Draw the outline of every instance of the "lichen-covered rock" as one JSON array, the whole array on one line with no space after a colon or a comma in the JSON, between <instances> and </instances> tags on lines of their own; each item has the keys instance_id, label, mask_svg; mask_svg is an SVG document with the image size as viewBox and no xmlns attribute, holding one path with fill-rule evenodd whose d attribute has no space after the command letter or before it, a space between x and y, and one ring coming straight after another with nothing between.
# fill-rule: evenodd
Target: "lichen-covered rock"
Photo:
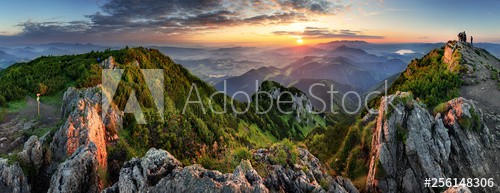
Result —
<instances>
[{"instance_id":1,"label":"lichen-covered rock","mask_svg":"<svg viewBox=\"0 0 500 193\"><path fill-rule=\"evenodd\" d=\"M56 193L76 192L85 193L94 193L99 191L98 166L99 168L98 159L98 150L96 146L91 142L86 146L82 145L65 161L58 166L57 170L51 179L49 191L47 192Z\"/></svg>"},{"instance_id":2,"label":"lichen-covered rock","mask_svg":"<svg viewBox=\"0 0 500 193\"><path fill-rule=\"evenodd\" d=\"M11 164L8 163L10 162L6 159L0 158L0 192L21 193L29 193L30 191L30 187L28 184L28 180L25 176L21 168L17 163Z\"/></svg>"},{"instance_id":3,"label":"lichen-covered rock","mask_svg":"<svg viewBox=\"0 0 500 193\"><path fill-rule=\"evenodd\" d=\"M439 113L434 117L420 104L411 98L409 93L398 93L383 99L381 103L376 127L373 134L370 167L367 179L367 192L433 192L428 188L424 187L424 178L494 177L499 180L498 174L491 170L493 160L486 155L488 151L494 154L497 150L491 148L489 130L486 126L474 123L474 128L463 128L463 119L482 121L480 113L474 106L473 102L462 98L454 99L447 103L447 107L443 113ZM482 192L494 192L499 187L491 188L477 189ZM387 113L385 106L390 103L396 105L387 109Z\"/></svg>"}]
</instances>

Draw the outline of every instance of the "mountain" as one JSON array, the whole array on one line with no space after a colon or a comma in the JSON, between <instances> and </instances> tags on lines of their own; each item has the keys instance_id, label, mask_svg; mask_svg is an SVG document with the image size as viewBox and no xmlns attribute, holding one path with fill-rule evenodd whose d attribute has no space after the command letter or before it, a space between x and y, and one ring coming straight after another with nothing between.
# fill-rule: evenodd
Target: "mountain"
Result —
<instances>
[{"instance_id":1,"label":"mountain","mask_svg":"<svg viewBox=\"0 0 500 193\"><path fill-rule=\"evenodd\" d=\"M368 192L441 192L447 188L425 188L421 182L427 178L488 178L491 182L500 180L500 176L494 168L500 154L500 147L497 140L500 135L500 119L497 99L500 95L500 86L499 75L500 61L484 49L472 46L467 43L451 41L440 48L431 51L420 59L413 60L404 72L400 74L390 86L387 94L372 99L369 106L373 111L366 111L350 121L339 122L332 126L313 130L304 141L311 152L321 160L325 160L337 172L350 179L358 189ZM490 187L467 187L461 186L449 189L449 191L476 192L496 192L500 190L498 185L490 183ZM332 141L333 138L344 139L341 141Z\"/></svg>"},{"instance_id":2,"label":"mountain","mask_svg":"<svg viewBox=\"0 0 500 193\"><path fill-rule=\"evenodd\" d=\"M273 50L271 51L277 53L282 54L287 56L296 58L308 56L318 56L322 55L328 51L326 50L317 48L313 46L310 46L304 45L302 46L296 46L281 48Z\"/></svg>"},{"instance_id":3,"label":"mountain","mask_svg":"<svg viewBox=\"0 0 500 193\"><path fill-rule=\"evenodd\" d=\"M332 176L322 169L318 161L304 149L300 149L290 140L302 140L313 128L325 126L326 118L312 113L311 102L305 94L295 88L289 88L268 80L259 85L259 92L271 93L271 97L256 94L251 97L252 103L232 102L228 96L216 93L216 89L189 73L187 69L177 64L157 50L144 48L119 49L76 55L41 57L26 63L14 64L0 73L0 88L8 92L1 92L2 123L0 127L1 150L7 147L10 154L1 155L0 163L13 162L27 173L14 173L20 168L0 168L0 173L13 176L8 179L27 179L28 187L0 179L8 190L15 190L39 192L66 192L72 190L83 192L96 192L115 184L121 190L122 171L135 163L133 157L150 156L149 149L153 147L169 150L165 172L146 168L159 173L148 176L147 185L152 187L162 178L169 179L168 175L180 175L170 171L174 165L167 165L175 162L183 165L200 164L185 168L194 168L191 172L217 170L227 173L248 159L260 174L247 178L248 182L237 185L244 188L261 176L266 179L259 182L262 189L296 191L332 189L355 192L348 179ZM154 84L161 84L161 80L144 75L142 69L161 69L165 92L161 96L165 103L163 111L159 111L148 80L154 78ZM42 93L41 106L60 106L60 112L33 118L36 114L36 102L30 98L37 93ZM120 79L114 96L110 96L102 79L107 77ZM137 100L141 114L133 114L127 109L132 99ZM298 175L306 179L302 185L295 185L293 180L283 181L284 178L296 177ZM115 72L119 69L124 69L122 78L106 74L104 69ZM33 117L20 120L25 111L35 112ZM116 103L105 109L102 104L112 100ZM52 116L60 116L60 121L50 121ZM246 165L239 167L255 174ZM268 148L259 154L253 153L261 148ZM266 109L271 109L263 115L257 112ZM281 105L280 100L293 102ZM199 99L200 103L186 103ZM210 179L201 177L200 183ZM213 183L220 184L218 177ZM216 113L226 109L227 113ZM150 188L138 185L142 189ZM310 173L313 168L317 173ZM281 92L289 93L280 96Z\"/></svg>"},{"instance_id":4,"label":"mountain","mask_svg":"<svg viewBox=\"0 0 500 193\"><path fill-rule=\"evenodd\" d=\"M261 83L267 80L270 80L278 82L286 86L290 81L286 76L281 75L281 70L277 68L271 67L262 67L257 69L252 69L245 73L241 75L236 77L232 77L221 81L215 85L215 88L220 91L226 91L229 96L233 96L235 92L241 91L250 95L256 92ZM242 101L248 100L244 96L236 95L235 99Z\"/></svg>"},{"instance_id":5,"label":"mountain","mask_svg":"<svg viewBox=\"0 0 500 193\"><path fill-rule=\"evenodd\" d=\"M369 171L367 179L367 192L389 192L393 190L397 192L433 192L433 190L422 186L419 182L427 178L452 178L473 177L480 178L489 177L490 185L486 187L469 187L472 192L497 192L500 188L491 182L499 180L500 176L494 168L500 154L500 148L497 140L500 135L498 128L490 127L484 123L488 121L486 117L472 100L461 98L452 99L444 104L443 108L435 112L435 117L426 109L424 105L414 100L413 96L408 93L397 93L382 101L373 135L369 166ZM384 112L384 105L392 103L396 106L388 112ZM492 120L498 125L500 121L498 117Z\"/></svg>"},{"instance_id":6,"label":"mountain","mask_svg":"<svg viewBox=\"0 0 500 193\"><path fill-rule=\"evenodd\" d=\"M216 84L215 87L220 91L224 90L225 83L227 94L231 96L238 91L243 91L247 93L251 93L255 92L255 81L261 82L265 80L272 80L280 83L284 85L290 86L297 82L301 82L302 79L307 80L318 80L316 84L323 80L335 81L335 84L347 85L353 89L348 91L355 91L363 94L373 87L387 78L404 70L406 66L404 62L398 59L390 59L370 54L360 49L344 46L340 46L334 50L326 52L324 56L307 56L296 60L281 68L269 67L262 67L257 69L253 69L242 75L229 78ZM305 93L309 93L309 87L303 85L298 88ZM330 97L326 93L322 93L322 100L326 101L330 101ZM316 109L322 109L323 105L316 101L313 103ZM245 100L240 96L236 96L236 100ZM340 92L340 99L344 93ZM326 106L330 107L331 103Z\"/></svg>"},{"instance_id":7,"label":"mountain","mask_svg":"<svg viewBox=\"0 0 500 193\"><path fill-rule=\"evenodd\" d=\"M371 109L354 115L327 113L317 115L313 106L314 97L299 89L311 84L320 83L316 91L326 92L325 88L330 86L342 92L352 89L361 89L326 79L298 79L285 85L272 81L264 81L256 88L257 93L250 96L251 103L231 102L229 95L217 94L212 101L211 96L218 93L216 89L193 75L186 69L155 49L140 48L109 50L78 55L41 57L29 62L15 64L0 72L1 107L0 142L0 159L0 190L11 192L231 192L440 192L499 192L500 188L496 183L500 178L494 167L499 160L500 114L497 100L500 96L500 61L485 50L466 43L450 41L442 47L431 51L422 58L413 60L402 73L388 77L393 80L386 95L373 98L368 105ZM488 187L479 187L427 188L423 183L426 178L485 178ZM151 85L161 85L161 79L143 75L143 69L162 69L166 92L160 97L165 103L163 111L158 110ZM109 96L103 77L119 79L115 96ZM306 71L301 64L322 66L325 57L311 57L294 65ZM134 98L139 102L138 107L143 114L137 118L127 107ZM43 93L40 100L43 113L36 117L37 102L31 98L36 93ZM337 105L351 99L333 96L331 104ZM229 106L227 113L218 113L202 108L210 105L218 112ZM116 77L102 72L118 72L122 68L125 75ZM103 102L116 101L110 108L103 108ZM347 63L353 63L354 59L334 57ZM48 106L56 106L60 111L48 112ZM185 104L187 100L194 101L199 98L199 103ZM381 87L379 82L371 88L377 90ZM261 73L272 73L266 67ZM141 116L147 124L140 124ZM268 113L258 113L269 108Z\"/></svg>"},{"instance_id":8,"label":"mountain","mask_svg":"<svg viewBox=\"0 0 500 193\"><path fill-rule=\"evenodd\" d=\"M177 62L183 65L183 67L190 69L190 72L196 75L203 80L213 85L223 80L246 72L254 66L261 66L265 65L261 62L249 60L237 60L229 58L223 59L210 59L206 59L196 60L183 60L179 59L175 60Z\"/></svg>"},{"instance_id":9,"label":"mountain","mask_svg":"<svg viewBox=\"0 0 500 193\"><path fill-rule=\"evenodd\" d=\"M371 46L371 44L365 41L355 41L341 40L339 41L334 41L326 43L321 43L314 46L316 47L328 50L334 50L338 48L338 47L345 46L353 48L365 48Z\"/></svg>"},{"instance_id":10,"label":"mountain","mask_svg":"<svg viewBox=\"0 0 500 193\"><path fill-rule=\"evenodd\" d=\"M0 47L0 66L5 68L15 63L24 62L34 59L41 56L56 56L74 54L81 54L93 51L102 51L109 48L109 47L91 44L78 44L56 43L50 44L45 44L22 46Z\"/></svg>"},{"instance_id":11,"label":"mountain","mask_svg":"<svg viewBox=\"0 0 500 193\"><path fill-rule=\"evenodd\" d=\"M26 59L19 58L13 55L12 55L0 50L0 68L5 68L9 66L14 63L18 62L19 61L25 61Z\"/></svg>"}]
</instances>

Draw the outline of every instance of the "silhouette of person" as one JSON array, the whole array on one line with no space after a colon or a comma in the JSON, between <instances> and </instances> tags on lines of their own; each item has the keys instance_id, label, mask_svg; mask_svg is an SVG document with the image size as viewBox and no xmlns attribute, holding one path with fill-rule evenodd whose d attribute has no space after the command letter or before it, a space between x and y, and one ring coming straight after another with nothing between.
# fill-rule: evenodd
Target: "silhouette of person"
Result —
<instances>
[{"instance_id":1,"label":"silhouette of person","mask_svg":"<svg viewBox=\"0 0 500 193\"><path fill-rule=\"evenodd\" d=\"M465 30L463 33L463 39L464 37L463 42L467 42L467 36Z\"/></svg>"},{"instance_id":2,"label":"silhouette of person","mask_svg":"<svg viewBox=\"0 0 500 193\"><path fill-rule=\"evenodd\" d=\"M471 41L471 46L473 46L473 37L472 35L470 39Z\"/></svg>"}]
</instances>

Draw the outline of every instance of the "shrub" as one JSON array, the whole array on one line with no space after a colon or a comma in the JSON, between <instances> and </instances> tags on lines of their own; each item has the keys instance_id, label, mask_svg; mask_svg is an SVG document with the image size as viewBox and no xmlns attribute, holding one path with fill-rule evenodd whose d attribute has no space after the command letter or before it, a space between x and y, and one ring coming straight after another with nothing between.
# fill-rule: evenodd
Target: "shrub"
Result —
<instances>
[{"instance_id":1,"label":"shrub","mask_svg":"<svg viewBox=\"0 0 500 193\"><path fill-rule=\"evenodd\" d=\"M461 128L474 131L480 131L480 130L482 127L482 123L480 119L480 117L476 112L474 108L471 108L469 111L471 115L471 117L465 117L463 116L459 118L458 122Z\"/></svg>"},{"instance_id":2,"label":"shrub","mask_svg":"<svg viewBox=\"0 0 500 193\"><path fill-rule=\"evenodd\" d=\"M453 98L456 98L459 94L459 88L462 83L462 81L459 75L460 72L454 71L450 71L448 65L441 61L442 54L441 54L440 50L435 50L430 53L421 59L413 60L409 65L406 72L402 73L400 77L395 81L389 90L389 93L394 93L397 91L410 91L425 104L430 107L433 107L442 102L448 101Z\"/></svg>"},{"instance_id":3,"label":"shrub","mask_svg":"<svg viewBox=\"0 0 500 193\"><path fill-rule=\"evenodd\" d=\"M283 166L287 165L287 163L295 164L297 161L298 155L298 151L296 146L293 142L288 139L285 139L280 142L274 145L273 145L272 149L275 151L273 156L271 157L271 161L277 164L283 165Z\"/></svg>"},{"instance_id":4,"label":"shrub","mask_svg":"<svg viewBox=\"0 0 500 193\"><path fill-rule=\"evenodd\" d=\"M377 160L376 167L376 171L375 178L379 180L386 178L388 175L381 163L380 160Z\"/></svg>"},{"instance_id":5,"label":"shrub","mask_svg":"<svg viewBox=\"0 0 500 193\"><path fill-rule=\"evenodd\" d=\"M404 127L400 124L397 124L396 127L396 134L397 140L399 140L403 142L405 144L406 144L406 140L408 136L408 129Z\"/></svg>"},{"instance_id":6,"label":"shrub","mask_svg":"<svg viewBox=\"0 0 500 193\"><path fill-rule=\"evenodd\" d=\"M322 188L327 191L330 189L330 185L326 179L327 178L324 178L320 180L319 183Z\"/></svg>"},{"instance_id":7,"label":"shrub","mask_svg":"<svg viewBox=\"0 0 500 193\"><path fill-rule=\"evenodd\" d=\"M237 162L239 163L242 160L250 160L252 158L252 154L251 151L247 150L249 149L245 147L240 147L242 148L238 148L233 151L233 159Z\"/></svg>"},{"instance_id":8,"label":"shrub","mask_svg":"<svg viewBox=\"0 0 500 193\"><path fill-rule=\"evenodd\" d=\"M0 107L5 107L7 103L7 102L4 96L2 95L0 95Z\"/></svg>"},{"instance_id":9,"label":"shrub","mask_svg":"<svg viewBox=\"0 0 500 193\"><path fill-rule=\"evenodd\" d=\"M447 102L442 102L444 103L441 103L435 107L433 111L435 115L439 113L443 113L448 110L449 107Z\"/></svg>"},{"instance_id":10,"label":"shrub","mask_svg":"<svg viewBox=\"0 0 500 193\"><path fill-rule=\"evenodd\" d=\"M274 164L278 164L284 166L287 164L287 154L285 150L283 149L277 149L274 155L275 156L272 156L271 160Z\"/></svg>"}]
</instances>

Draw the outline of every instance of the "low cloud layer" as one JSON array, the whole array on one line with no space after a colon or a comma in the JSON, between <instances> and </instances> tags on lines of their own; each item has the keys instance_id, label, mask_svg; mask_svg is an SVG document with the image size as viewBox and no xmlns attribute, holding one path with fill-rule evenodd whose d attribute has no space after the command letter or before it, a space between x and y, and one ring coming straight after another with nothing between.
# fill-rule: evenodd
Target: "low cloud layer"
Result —
<instances>
[{"instance_id":1,"label":"low cloud layer","mask_svg":"<svg viewBox=\"0 0 500 193\"><path fill-rule=\"evenodd\" d=\"M381 36L371 35L366 35L359 31L345 30L347 29L341 30L331 30L327 28L310 27L306 27L304 31L274 31L273 34L278 35L284 35L295 36L312 39L330 39L334 38L351 39L382 39L385 37Z\"/></svg>"}]
</instances>

